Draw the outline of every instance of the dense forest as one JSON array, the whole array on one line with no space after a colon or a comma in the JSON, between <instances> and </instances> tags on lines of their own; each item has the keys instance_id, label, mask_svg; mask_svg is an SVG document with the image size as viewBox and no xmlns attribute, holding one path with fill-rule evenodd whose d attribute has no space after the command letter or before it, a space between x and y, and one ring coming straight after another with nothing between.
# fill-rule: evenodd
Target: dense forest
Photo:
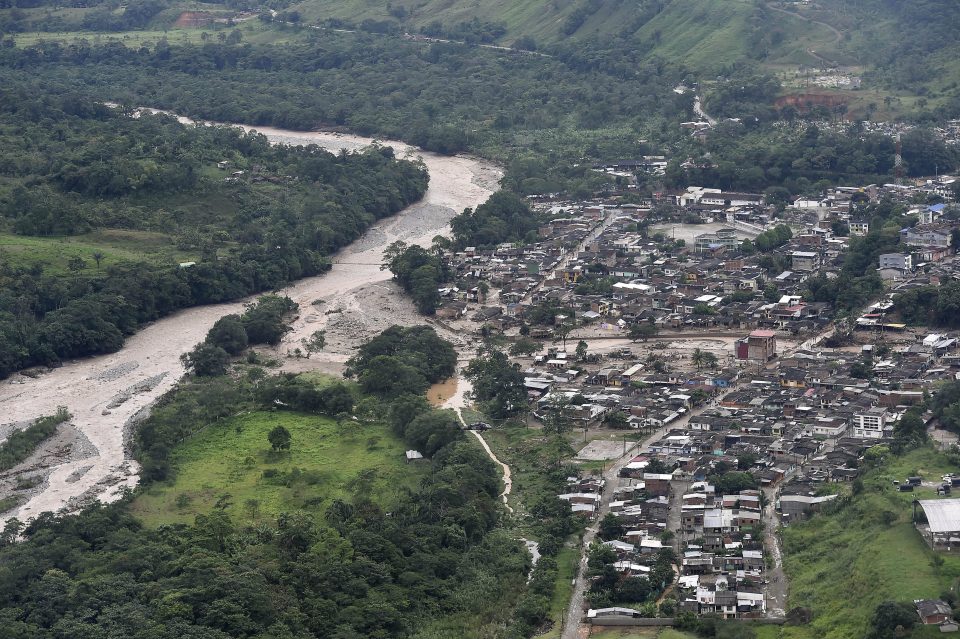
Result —
<instances>
[{"instance_id":1,"label":"dense forest","mask_svg":"<svg viewBox=\"0 0 960 639\"><path fill-rule=\"evenodd\" d=\"M667 168L665 181L670 188L694 184L729 190L762 191L770 187L782 186L791 194L813 193L830 184L863 184L892 175L894 167L894 140L888 135L864 132L857 124L850 124L846 131L822 130L815 125L798 122L789 126L749 126L742 123L726 122L717 127L702 146L688 148L693 160L684 168L680 159L674 159ZM960 161L960 154L955 147L947 145L930 131L918 128L902 135L902 152L904 171L911 176L933 175L941 167L956 167Z\"/></svg>"},{"instance_id":2,"label":"dense forest","mask_svg":"<svg viewBox=\"0 0 960 639\"><path fill-rule=\"evenodd\" d=\"M508 191L502 191L494 194L484 203L473 210L468 208L450 222L456 248L462 249L468 246L490 248L504 242L513 242L530 241L538 226L537 220L529 206L522 198Z\"/></svg>"},{"instance_id":3,"label":"dense forest","mask_svg":"<svg viewBox=\"0 0 960 639\"><path fill-rule=\"evenodd\" d=\"M706 91L707 106L715 113L739 120L720 123L702 146L678 127L680 122L692 118L692 93L678 94L669 89L691 77L681 65L644 59L615 39L556 50L552 57L507 54L454 43L411 42L399 38L319 30L299 34L285 47L231 40L173 44L165 40L133 49L118 42L104 44L43 42L27 47L0 47L0 65L16 75L30 73L74 87L80 84L117 103L165 108L191 117L299 129L336 128L399 139L445 154L469 150L506 162L505 187L524 195L565 191L582 198L603 187L609 179L589 169L591 162L669 151L676 159L669 165L664 185L670 188L693 184L737 190L758 190L783 186L792 194L812 193L829 183L873 182L891 175L894 143L889 136L859 132L854 124L846 131L773 123L774 118L797 119L790 107L778 113L771 105L781 88L776 79L753 65L735 65ZM958 153L922 129L903 136L903 159L908 175L926 175L958 166ZM834 118L837 113L813 113L814 117Z\"/></svg>"},{"instance_id":4,"label":"dense forest","mask_svg":"<svg viewBox=\"0 0 960 639\"><path fill-rule=\"evenodd\" d=\"M355 423L360 435L370 420L386 420L398 438L429 455L429 470L415 487L399 489L394 499L378 499L356 490L349 499L316 500L315 505L267 518L234 518L221 507L199 515L193 524L147 528L131 514L130 498L109 506L96 505L76 516L42 515L25 526L13 519L0 538L0 618L9 639L136 637L174 639L286 639L396 637L523 637L540 613L528 611L511 620L526 585L531 559L522 545L499 529L497 470L479 447L466 440L451 412L432 409L418 388L398 388L381 402L341 383L318 385L316 379L288 374L279 376L221 374L189 378L164 398L135 435L135 451L144 468L142 491L178 473L168 456L177 445L237 411L296 411L295 415L362 415ZM451 374L456 362L452 347L427 327L405 329L393 327L364 345L352 364L362 377L391 359L432 381ZM366 402L373 411L354 411L354 401ZM307 488L322 496L324 486Z\"/></svg>"},{"instance_id":5,"label":"dense forest","mask_svg":"<svg viewBox=\"0 0 960 639\"><path fill-rule=\"evenodd\" d=\"M142 114L136 118L98 103L85 94L62 86L8 77L0 101L0 136L5 152L0 164L0 227L19 236L63 236L107 228L159 234L190 260L107 259L110 250L92 253L92 261L75 257L61 270L40 259L21 260L0 256L0 376L33 364L51 364L68 358L114 351L141 324L188 306L226 301L278 287L292 280L321 273L330 266L325 256L355 239L373 222L394 213L423 196L429 178L421 164L395 159L391 148L372 148L360 153L334 155L317 147L271 146L263 136L225 127L185 127L169 116ZM229 164L230 172L214 168L221 160Z\"/></svg>"},{"instance_id":6,"label":"dense forest","mask_svg":"<svg viewBox=\"0 0 960 639\"><path fill-rule=\"evenodd\" d=\"M439 337L431 327L422 325L406 328L394 325L363 345L348 362L347 376L356 376L361 386L366 392L389 398L425 392L429 385L451 377L456 369L456 354L451 344Z\"/></svg>"},{"instance_id":7,"label":"dense forest","mask_svg":"<svg viewBox=\"0 0 960 639\"><path fill-rule=\"evenodd\" d=\"M358 34L318 32L283 47L248 43L158 44L132 51L122 44L60 44L53 42L25 48L0 48L0 66L69 79L82 72L84 85L100 89L104 96L119 102L165 108L190 116L216 120L301 129L342 126L361 134L374 134L406 140L430 150L453 152L508 138L510 131L556 129L570 125L590 130L609 125L640 123L657 116L676 118L675 105L667 90L678 77L668 65L598 65L596 61L572 58L564 62L553 59L480 51L464 45L443 43L413 43Z\"/></svg>"},{"instance_id":8,"label":"dense forest","mask_svg":"<svg viewBox=\"0 0 960 639\"><path fill-rule=\"evenodd\" d=\"M898 312L905 322L912 325L933 326L948 328L957 328L960 324L960 282L953 280L948 280L936 285L926 286L907 290L897 294L893 297Z\"/></svg>"},{"instance_id":9,"label":"dense forest","mask_svg":"<svg viewBox=\"0 0 960 639\"><path fill-rule=\"evenodd\" d=\"M483 636L483 619L510 620L503 606L523 586L530 559L520 544L495 531L497 476L490 461L447 422L418 419L416 428L444 427L446 443L433 452L433 469L418 488L402 496L387 514L370 500L334 501L320 517L303 512L282 513L275 521L243 524L218 511L198 516L193 526L147 530L127 512L126 504L94 507L75 517L40 516L22 531L25 541L11 544L18 525L8 526L0 553L0 618L4 619L5 638L118 637L222 639L255 637L261 639L330 637L357 639L362 637L449 636L430 632L430 626L478 628L461 636Z\"/></svg>"},{"instance_id":10,"label":"dense forest","mask_svg":"<svg viewBox=\"0 0 960 639\"><path fill-rule=\"evenodd\" d=\"M384 252L385 264L393 274L394 278L412 298L419 312L426 315L433 315L440 303L440 296L438 289L443 282L449 279L450 273L439 251L430 251L417 245L408 246L403 241L397 241L386 248Z\"/></svg>"}]
</instances>

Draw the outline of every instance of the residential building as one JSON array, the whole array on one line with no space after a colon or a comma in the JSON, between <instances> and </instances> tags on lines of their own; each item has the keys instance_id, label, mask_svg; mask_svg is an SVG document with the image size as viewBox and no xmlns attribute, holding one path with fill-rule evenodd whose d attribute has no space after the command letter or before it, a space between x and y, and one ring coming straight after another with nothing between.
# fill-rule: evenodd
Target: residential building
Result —
<instances>
[{"instance_id":1,"label":"residential building","mask_svg":"<svg viewBox=\"0 0 960 639\"><path fill-rule=\"evenodd\" d=\"M880 438L884 436L884 431L887 425L887 413L885 409L881 407L873 407L864 412L854 414L853 431L854 437L865 438Z\"/></svg>"},{"instance_id":2,"label":"residential building","mask_svg":"<svg viewBox=\"0 0 960 639\"><path fill-rule=\"evenodd\" d=\"M697 235L695 238L694 251L700 253L717 250L718 249L730 250L735 249L740 246L741 242L737 237L735 229L729 228L721 228L715 233L708 233Z\"/></svg>"},{"instance_id":3,"label":"residential building","mask_svg":"<svg viewBox=\"0 0 960 639\"><path fill-rule=\"evenodd\" d=\"M794 251L791 255L792 260L791 264L794 271L812 271L817 269L820 263L819 254L814 252L802 251Z\"/></svg>"},{"instance_id":4,"label":"residential building","mask_svg":"<svg viewBox=\"0 0 960 639\"><path fill-rule=\"evenodd\" d=\"M735 353L737 359L746 360L751 360L768 361L772 359L776 356L776 341L775 332L770 330L762 330L758 329L750 333L748 337L737 341L735 345L736 350Z\"/></svg>"},{"instance_id":5,"label":"residential building","mask_svg":"<svg viewBox=\"0 0 960 639\"><path fill-rule=\"evenodd\" d=\"M889 253L879 255L879 268L884 269L893 269L908 270L912 269L912 259L909 254L895 253Z\"/></svg>"},{"instance_id":6,"label":"residential building","mask_svg":"<svg viewBox=\"0 0 960 639\"><path fill-rule=\"evenodd\" d=\"M938 624L942 624L953 620L953 611L949 604L941 600L916 600L915 603L921 622L925 625Z\"/></svg>"},{"instance_id":7,"label":"residential building","mask_svg":"<svg viewBox=\"0 0 960 639\"><path fill-rule=\"evenodd\" d=\"M935 247L939 247L946 248L950 246L951 234L950 229L946 228L932 228L924 226L912 227L901 231L901 235L906 244L910 246Z\"/></svg>"},{"instance_id":8,"label":"residential building","mask_svg":"<svg viewBox=\"0 0 960 639\"><path fill-rule=\"evenodd\" d=\"M869 230L869 221L865 220L850 220L848 223L850 234L852 236L863 236L868 234Z\"/></svg>"}]
</instances>

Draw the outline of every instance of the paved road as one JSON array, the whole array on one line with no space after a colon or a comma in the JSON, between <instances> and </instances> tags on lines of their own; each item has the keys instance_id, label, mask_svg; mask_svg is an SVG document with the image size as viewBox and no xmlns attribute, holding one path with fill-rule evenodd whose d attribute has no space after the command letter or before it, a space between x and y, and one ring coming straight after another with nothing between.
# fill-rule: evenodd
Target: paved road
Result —
<instances>
[{"instance_id":1,"label":"paved road","mask_svg":"<svg viewBox=\"0 0 960 639\"><path fill-rule=\"evenodd\" d=\"M548 269L551 273L549 278L545 275L525 294L521 303L527 302L541 288L547 280L556 277L557 272L563 269L585 249L586 245L594 240L598 237L615 222L618 216L609 213L606 218L594 226L581 242L574 248L566 250L556 262Z\"/></svg>"},{"instance_id":2,"label":"paved road","mask_svg":"<svg viewBox=\"0 0 960 639\"><path fill-rule=\"evenodd\" d=\"M628 463L637 453L637 443L624 455L614 461L603 473L606 484L596 518L586 530L583 537L581 559L577 569L577 574L570 603L566 611L561 635L561 639L578 639L582 636L581 631L581 621L585 605L585 596L589 583L587 577L587 558L589 547L596 537L600 522L610 509L610 504L615 487L619 486L620 479L618 475L620 469ZM589 626L585 625L587 629L589 635Z\"/></svg>"},{"instance_id":3,"label":"paved road","mask_svg":"<svg viewBox=\"0 0 960 639\"><path fill-rule=\"evenodd\" d=\"M765 589L766 595L767 617L784 617L786 612L789 583L783 568L782 545L779 532L780 520L775 510L777 487L767 487L762 490L766 503L762 514L764 525L764 548L769 551L773 564L767 567L766 577L768 581ZM817 343L833 334L836 328L829 324L824 330L793 348L784 352L782 356L791 354L801 349L809 349L815 347ZM789 471L781 482L782 486L800 471L800 466ZM822 452L830 452L835 445L835 440L828 440Z\"/></svg>"}]
</instances>

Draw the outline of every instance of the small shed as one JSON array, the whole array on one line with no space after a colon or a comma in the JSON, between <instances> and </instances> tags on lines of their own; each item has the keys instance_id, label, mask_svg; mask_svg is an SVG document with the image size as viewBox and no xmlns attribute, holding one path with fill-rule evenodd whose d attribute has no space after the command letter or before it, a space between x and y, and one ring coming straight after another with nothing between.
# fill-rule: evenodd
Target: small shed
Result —
<instances>
[{"instance_id":1,"label":"small shed","mask_svg":"<svg viewBox=\"0 0 960 639\"><path fill-rule=\"evenodd\" d=\"M413 462L420 462L425 461L423 454L418 451L414 450L407 450L405 454L406 460L408 463Z\"/></svg>"}]
</instances>

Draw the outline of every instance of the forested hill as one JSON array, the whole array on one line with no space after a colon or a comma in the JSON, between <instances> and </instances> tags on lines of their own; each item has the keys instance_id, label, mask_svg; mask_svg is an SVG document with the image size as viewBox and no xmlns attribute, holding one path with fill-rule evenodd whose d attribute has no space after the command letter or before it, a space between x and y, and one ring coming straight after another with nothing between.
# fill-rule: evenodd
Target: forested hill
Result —
<instances>
[{"instance_id":1,"label":"forested hill","mask_svg":"<svg viewBox=\"0 0 960 639\"><path fill-rule=\"evenodd\" d=\"M388 3L365 0L306 0L292 6L304 20L372 30L418 33L433 37L499 44L554 53L581 49L614 39L649 59L660 58L700 73L722 73L743 62L820 65L830 63L864 67L872 79L889 88L923 94L943 90L953 93L959 79L953 64L960 51L955 35L960 23L953 0L826 0L805 4L773 0L500 0L479 3L466 0L411 0Z\"/></svg>"},{"instance_id":2,"label":"forested hill","mask_svg":"<svg viewBox=\"0 0 960 639\"><path fill-rule=\"evenodd\" d=\"M395 159L390 148L372 148L361 153L334 155L317 147L271 146L264 136L226 127L185 127L168 115L131 117L50 80L39 82L4 74L0 103L0 292L0 376L33 364L53 364L68 358L115 351L139 325L188 306L222 302L273 289L295 279L324 272L330 265L325 256L355 239L375 221L396 212L423 196L429 178L423 165Z\"/></svg>"},{"instance_id":3,"label":"forested hill","mask_svg":"<svg viewBox=\"0 0 960 639\"><path fill-rule=\"evenodd\" d=\"M120 10L104 0L64 3L47 0L0 0L0 36L33 33L55 39L64 32L161 32L190 25L190 16L198 15L203 28L219 29L209 21L216 17L224 24L241 12L247 20L259 13L258 25L274 24L276 31L256 34L256 44L288 44L289 37L280 32L294 24L490 45L537 51L565 60L592 57L613 49L645 62L661 61L686 68L702 79L731 72L745 64L761 64L773 71L799 65L816 68L835 65L851 67L873 86L928 98L943 95L954 108L960 73L953 63L960 53L956 35L959 20L953 0L822 0L805 4L780 0L493 0L480 3L466 0L318 0L255 2L251 0L190 4L177 0L131 0ZM218 41L236 45L240 34L217 33ZM270 69L270 61L258 61L252 68Z\"/></svg>"},{"instance_id":4,"label":"forested hill","mask_svg":"<svg viewBox=\"0 0 960 639\"><path fill-rule=\"evenodd\" d=\"M837 48L867 63L885 50L890 56L935 51L955 43L956 21L955 3L950 0L823 0L806 6L790 2L759 0L499 0L479 3L466 0L417 0L378 2L367 0L306 0L291 5L305 21L333 20L368 29L394 30L444 37L510 45L520 40L522 44L555 45L569 39L623 37L649 47L652 52L668 58L704 65L724 65L736 62L738 57L781 57L812 47L828 45L837 36L817 21L833 27L844 34ZM883 63L894 62L883 55Z\"/></svg>"}]
</instances>

